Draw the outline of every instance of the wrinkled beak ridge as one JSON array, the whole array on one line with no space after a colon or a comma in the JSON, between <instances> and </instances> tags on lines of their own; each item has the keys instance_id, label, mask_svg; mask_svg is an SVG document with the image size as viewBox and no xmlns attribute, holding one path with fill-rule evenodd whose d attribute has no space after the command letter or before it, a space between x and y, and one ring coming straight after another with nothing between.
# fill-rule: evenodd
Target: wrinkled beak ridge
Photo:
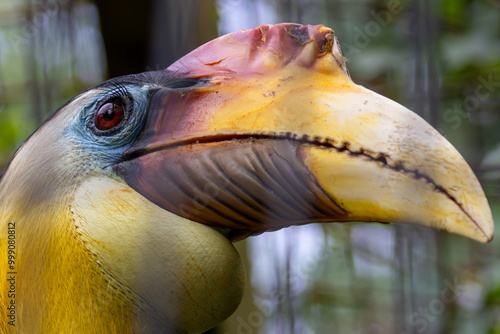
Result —
<instances>
[{"instance_id":1,"label":"wrinkled beak ridge","mask_svg":"<svg viewBox=\"0 0 500 334\"><path fill-rule=\"evenodd\" d=\"M414 223L462 235L483 242L491 241L494 232L491 212L480 184L467 164L453 146L421 118L406 108L351 81L333 30L323 26L301 26L293 24L264 25L223 36L200 47L170 66L168 70L188 77L206 80L204 86L178 91L158 91L151 99L148 122L143 136L129 153L130 158L117 167L123 177L139 192L162 207L199 222L240 231L239 237L296 224L318 221L354 221Z\"/></svg>"}]
</instances>

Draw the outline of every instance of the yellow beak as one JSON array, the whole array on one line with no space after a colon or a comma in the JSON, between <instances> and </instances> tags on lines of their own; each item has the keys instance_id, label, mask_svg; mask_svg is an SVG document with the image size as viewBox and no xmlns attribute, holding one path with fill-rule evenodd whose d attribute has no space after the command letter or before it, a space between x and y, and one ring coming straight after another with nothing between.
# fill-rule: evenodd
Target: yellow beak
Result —
<instances>
[{"instance_id":1,"label":"yellow beak","mask_svg":"<svg viewBox=\"0 0 500 334\"><path fill-rule=\"evenodd\" d=\"M351 81L333 31L323 26L305 27L289 24L281 24L242 31L221 37L201 47L172 65L169 70L184 73L189 77L207 80L205 85L177 92L160 93L152 100L146 134L129 153L128 163L134 161L134 173L120 169L121 173L134 188L164 208L205 224L245 231L240 236L316 221L356 221L413 223L462 235L483 242L491 241L494 231L491 212L480 184L467 164L453 146L421 118L406 108ZM193 179L193 186L198 190L189 193L186 179Z\"/></svg>"}]
</instances>

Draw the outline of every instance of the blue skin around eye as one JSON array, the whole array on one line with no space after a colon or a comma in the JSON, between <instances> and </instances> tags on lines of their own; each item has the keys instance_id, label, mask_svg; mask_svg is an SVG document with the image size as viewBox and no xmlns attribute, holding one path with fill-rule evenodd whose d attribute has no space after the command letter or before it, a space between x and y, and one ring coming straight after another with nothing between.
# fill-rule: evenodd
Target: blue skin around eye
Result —
<instances>
[{"instance_id":1,"label":"blue skin around eye","mask_svg":"<svg viewBox=\"0 0 500 334\"><path fill-rule=\"evenodd\" d=\"M149 85L142 86L132 85L123 85L118 88L114 87L105 89L94 96L88 101L83 109L79 112L70 126L63 133L64 140L71 145L78 151L78 155L89 157L101 168L109 168L109 166L121 161L123 153L135 140L142 127L145 120L148 96ZM95 113L104 102L121 97L131 102L127 106L126 115L119 130L113 133L105 135L100 135L93 132L92 128L95 117Z\"/></svg>"}]
</instances>

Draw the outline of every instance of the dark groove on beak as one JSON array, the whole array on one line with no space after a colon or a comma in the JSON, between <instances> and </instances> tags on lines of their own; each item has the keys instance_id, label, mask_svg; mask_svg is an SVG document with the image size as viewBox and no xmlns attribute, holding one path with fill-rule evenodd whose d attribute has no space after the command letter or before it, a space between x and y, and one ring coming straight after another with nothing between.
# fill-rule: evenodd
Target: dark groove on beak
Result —
<instances>
[{"instance_id":1,"label":"dark groove on beak","mask_svg":"<svg viewBox=\"0 0 500 334\"><path fill-rule=\"evenodd\" d=\"M302 145L310 145L325 149L332 149L353 156L367 159L375 163L379 163L384 167L394 171L411 175L414 179L421 180L431 185L435 191L441 193L456 204L462 211L476 226L485 236L486 234L480 226L466 210L461 203L442 186L437 183L428 175L416 169L407 168L403 161L392 161L391 157L387 154L382 152L374 152L360 148L357 150L353 149L351 143L344 141L338 141L334 139L315 136L301 135L288 132L286 133L220 133L169 141L165 143L156 144L152 144L134 149L124 152L123 161L127 161L135 159L145 155L160 151L177 147L209 143L216 143L232 141L251 140L283 140L293 142Z\"/></svg>"}]
</instances>

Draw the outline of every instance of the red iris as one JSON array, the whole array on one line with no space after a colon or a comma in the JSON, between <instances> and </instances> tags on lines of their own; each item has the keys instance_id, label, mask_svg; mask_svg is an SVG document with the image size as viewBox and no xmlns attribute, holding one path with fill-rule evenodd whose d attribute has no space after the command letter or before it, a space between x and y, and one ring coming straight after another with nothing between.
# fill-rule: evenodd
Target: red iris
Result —
<instances>
[{"instance_id":1,"label":"red iris","mask_svg":"<svg viewBox=\"0 0 500 334\"><path fill-rule=\"evenodd\" d=\"M95 124L96 128L103 131L111 129L120 124L124 117L124 109L123 105L118 103L109 102L100 107L97 113L96 118Z\"/></svg>"}]
</instances>

